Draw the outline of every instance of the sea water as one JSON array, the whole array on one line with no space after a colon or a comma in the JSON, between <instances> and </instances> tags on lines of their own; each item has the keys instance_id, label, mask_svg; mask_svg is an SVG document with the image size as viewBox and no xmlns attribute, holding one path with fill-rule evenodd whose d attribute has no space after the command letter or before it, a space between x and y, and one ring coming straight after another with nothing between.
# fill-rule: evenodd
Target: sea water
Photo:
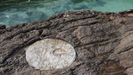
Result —
<instances>
[{"instance_id":1,"label":"sea water","mask_svg":"<svg viewBox=\"0 0 133 75\"><path fill-rule=\"evenodd\" d=\"M87 9L88 10L93 10L103 12L118 12L127 11L133 9L133 0L20 0L22 1L14 0L7 0L3 1L0 1L0 24L10 26L18 24L26 23L30 23L34 21L46 20L47 19L52 16L56 14L62 13L68 11L83 10Z\"/></svg>"}]
</instances>

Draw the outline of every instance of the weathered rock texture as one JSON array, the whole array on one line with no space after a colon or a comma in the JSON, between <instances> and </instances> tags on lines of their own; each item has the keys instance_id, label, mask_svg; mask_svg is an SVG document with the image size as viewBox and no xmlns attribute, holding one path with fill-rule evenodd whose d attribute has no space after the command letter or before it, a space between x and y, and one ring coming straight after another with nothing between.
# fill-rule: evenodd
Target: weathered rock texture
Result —
<instances>
[{"instance_id":1,"label":"weathered rock texture","mask_svg":"<svg viewBox=\"0 0 133 75\"><path fill-rule=\"evenodd\" d=\"M81 11L79 12L69 12L55 16L46 21L37 22L30 24L17 25L17 26L6 28L3 25L0 30L0 75L133 75L133 11L122 13L115 14L113 13L101 13L89 11ZM37 41L46 38L56 38L64 40L68 42L73 45L76 51L77 55L77 57L73 64L69 67L60 70L48 71L43 71L37 70L27 64L25 56L25 48Z\"/></svg>"}]
</instances>

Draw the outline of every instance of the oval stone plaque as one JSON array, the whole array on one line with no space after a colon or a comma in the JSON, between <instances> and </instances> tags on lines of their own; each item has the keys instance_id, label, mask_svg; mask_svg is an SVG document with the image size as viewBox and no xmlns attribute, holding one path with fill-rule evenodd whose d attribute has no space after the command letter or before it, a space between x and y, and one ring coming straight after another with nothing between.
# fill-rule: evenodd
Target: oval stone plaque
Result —
<instances>
[{"instance_id":1,"label":"oval stone plaque","mask_svg":"<svg viewBox=\"0 0 133 75\"><path fill-rule=\"evenodd\" d=\"M38 41L33 44L27 48L26 49L26 59L29 65L35 68L35 69L46 70L61 69L65 67L67 67L71 65L75 59L76 55L75 51L72 45L64 41L56 39L43 39L45 40Z\"/></svg>"}]
</instances>

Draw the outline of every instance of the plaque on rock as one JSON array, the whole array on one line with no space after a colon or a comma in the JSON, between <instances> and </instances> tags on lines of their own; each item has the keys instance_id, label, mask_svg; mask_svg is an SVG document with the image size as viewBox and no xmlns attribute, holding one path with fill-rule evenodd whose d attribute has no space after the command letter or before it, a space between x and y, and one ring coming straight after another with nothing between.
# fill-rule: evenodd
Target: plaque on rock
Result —
<instances>
[{"instance_id":1,"label":"plaque on rock","mask_svg":"<svg viewBox=\"0 0 133 75\"><path fill-rule=\"evenodd\" d=\"M56 39L43 39L45 40L38 41L33 44L26 49L26 59L29 65L35 68L35 69L46 70L50 70L61 69L65 67L67 67L71 65L75 59L76 55L75 51L72 45L64 41Z\"/></svg>"}]
</instances>

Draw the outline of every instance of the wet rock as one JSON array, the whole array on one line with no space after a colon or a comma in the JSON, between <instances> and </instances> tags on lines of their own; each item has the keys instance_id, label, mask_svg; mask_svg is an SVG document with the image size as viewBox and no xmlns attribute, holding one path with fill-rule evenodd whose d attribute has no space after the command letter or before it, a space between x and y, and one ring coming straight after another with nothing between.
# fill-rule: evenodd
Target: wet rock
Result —
<instances>
[{"instance_id":1,"label":"wet rock","mask_svg":"<svg viewBox=\"0 0 133 75\"><path fill-rule=\"evenodd\" d=\"M5 29L7 27L4 25L0 25L0 29Z\"/></svg>"},{"instance_id":2,"label":"wet rock","mask_svg":"<svg viewBox=\"0 0 133 75\"><path fill-rule=\"evenodd\" d=\"M36 22L32 23L24 24L12 27L7 27L9 28L1 27L5 29L4 30L2 29L3 33L0 34L0 74L3 75L132 75L133 70L132 69L133 65L133 61L132 57L133 53L133 38L132 34L133 30L133 17L128 15L129 14L133 13L133 11L128 12L116 13L118 14L112 13L103 13L91 11L78 11L76 12L68 12L57 15L45 21ZM47 38L58 39L63 40L71 44L74 48L77 55L76 59L75 60L72 65L69 66L69 67L56 70L38 70L31 66L30 66L26 60L25 49L32 45L34 43L40 40L47 39ZM35 13L29 13L28 15L34 18ZM39 16L42 16L44 14L38 13Z\"/></svg>"}]
</instances>

